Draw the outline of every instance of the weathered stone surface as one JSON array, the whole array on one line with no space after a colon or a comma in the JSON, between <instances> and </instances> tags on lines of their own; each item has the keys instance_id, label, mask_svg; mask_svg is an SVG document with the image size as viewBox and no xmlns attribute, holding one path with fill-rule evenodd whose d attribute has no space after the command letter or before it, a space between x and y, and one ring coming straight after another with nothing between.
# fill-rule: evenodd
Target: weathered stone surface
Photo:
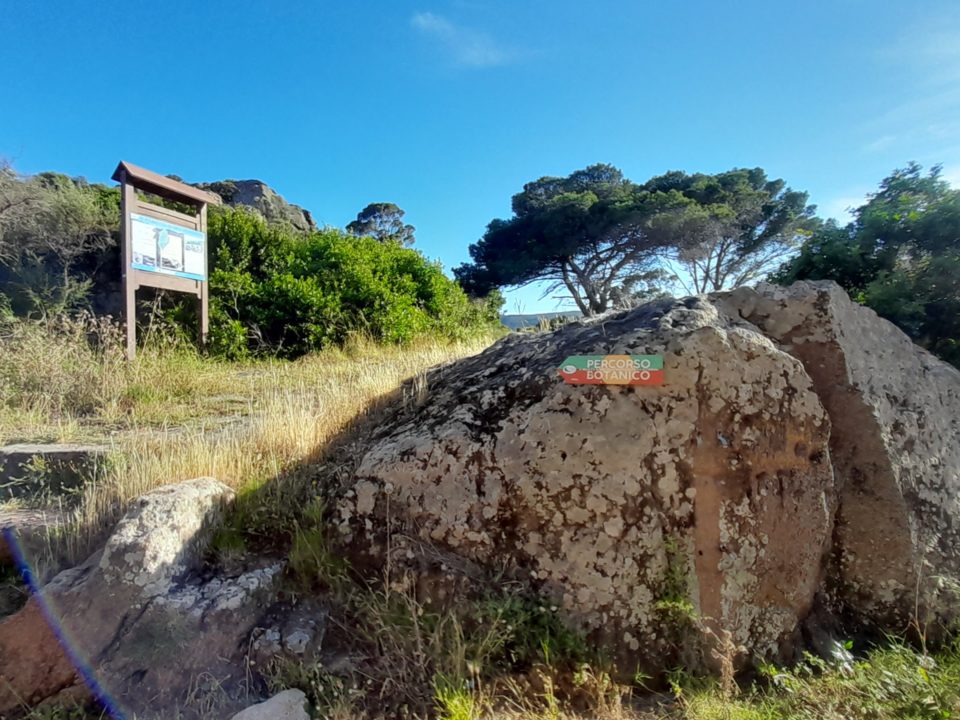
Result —
<instances>
[{"instance_id":1,"label":"weathered stone surface","mask_svg":"<svg viewBox=\"0 0 960 720\"><path fill-rule=\"evenodd\" d=\"M512 567L555 603L569 620L633 660L662 667L674 647L657 602L684 592L708 626L729 630L735 641L759 655L773 655L789 643L800 619L808 612L821 579L821 559L829 542L835 497L828 448L829 422L802 364L746 323L725 317L707 297L654 303L595 323L574 324L549 335L506 338L487 352L431 373L425 401L399 411L384 423L339 504L342 534L381 550L388 519L393 530L416 535L489 567ZM666 380L662 387L568 386L555 371L568 354L663 354ZM676 564L687 587L668 587Z\"/></svg>"},{"instance_id":2,"label":"weathered stone surface","mask_svg":"<svg viewBox=\"0 0 960 720\"><path fill-rule=\"evenodd\" d=\"M203 578L192 572L203 550L203 544L219 518L222 505L233 497L229 488L210 478L202 478L156 489L135 502L107 542L105 549L91 556L84 564L58 574L27 607L0 624L0 716L19 706L18 696L41 700L65 688L74 680L73 665L52 636L68 637L75 656L95 670L97 681L121 706L144 718L169 716L171 708L182 707L192 681L204 672L228 686L230 678L242 675L244 646L259 614L259 604L270 592L282 565L265 564L230 578ZM26 636L44 641L44 652L32 658L21 642ZM46 618L38 609L44 605L49 610ZM191 717L189 707L180 716Z\"/></svg>"},{"instance_id":3,"label":"weathered stone surface","mask_svg":"<svg viewBox=\"0 0 960 720\"><path fill-rule=\"evenodd\" d=\"M24 444L0 446L0 501L16 498L27 498L69 500L69 495L77 493L87 481L94 480L102 471L108 448L96 445L64 444Z\"/></svg>"},{"instance_id":4,"label":"weathered stone surface","mask_svg":"<svg viewBox=\"0 0 960 720\"><path fill-rule=\"evenodd\" d=\"M833 423L830 447L839 493L831 590L857 617L895 631L903 629L919 610L919 621L932 620L929 630L956 620L960 613L955 590L945 590L936 577L960 578L960 372L915 345L895 326L849 300L845 292L832 282L798 283L789 288L761 285L757 290L739 289L717 301L730 311L748 320L802 361Z\"/></svg>"},{"instance_id":5,"label":"weathered stone surface","mask_svg":"<svg viewBox=\"0 0 960 720\"><path fill-rule=\"evenodd\" d=\"M552 334L511 336L479 356L435 370L388 415L354 459L329 474L346 480L332 494L343 545L381 564L389 547L394 579L419 570L418 590L439 598L495 571L526 583L632 670L638 665L659 671L675 663L679 645L697 648L697 633L724 632L755 657L789 655L804 617L832 633L831 605L814 601L823 591L857 618L899 632L916 611L942 623L957 619L955 597L938 589L934 576L960 577L960 373L915 347L893 326L854 304L832 284L802 283L788 289L767 287L650 304L627 313L565 327ZM206 528L230 493L214 481L203 479L149 495L132 508L103 551L48 583L43 597L112 695L139 717L169 716L198 674L223 679L222 718L248 703L229 691L246 659L311 658L323 648L325 610L269 597L282 565L265 561L213 579L195 571ZM34 602L0 626L0 715L12 704L9 688L33 700L61 692L75 682ZM663 354L666 380L661 387L565 386L555 371L568 354ZM679 635L663 602L686 597L700 619ZM44 650L31 659L24 637L44 637Z\"/></svg>"},{"instance_id":6,"label":"weathered stone surface","mask_svg":"<svg viewBox=\"0 0 960 720\"><path fill-rule=\"evenodd\" d=\"M264 666L281 656L290 660L308 662L318 656L323 646L329 612L327 607L312 599L298 599L297 603L279 603L267 611L259 620L260 625L252 630L250 643L251 655L257 665Z\"/></svg>"},{"instance_id":7,"label":"weathered stone surface","mask_svg":"<svg viewBox=\"0 0 960 720\"><path fill-rule=\"evenodd\" d=\"M51 628L41 606L35 599L31 599L18 613L0 621L0 717L21 708L23 702L31 706L68 688L76 685L79 680L73 664L64 652L59 639Z\"/></svg>"},{"instance_id":8,"label":"weathered stone surface","mask_svg":"<svg viewBox=\"0 0 960 720\"><path fill-rule=\"evenodd\" d=\"M305 709L306 697L302 691L293 689L281 692L264 702L250 707L234 715L230 720L309 720L309 716Z\"/></svg>"},{"instance_id":9,"label":"weathered stone surface","mask_svg":"<svg viewBox=\"0 0 960 720\"><path fill-rule=\"evenodd\" d=\"M175 578L184 574L196 561L202 533L218 521L219 510L234 497L232 490L213 478L199 478L155 489L136 501L114 531L104 549L99 567L106 583L119 582L141 588L145 596L159 595L166 592Z\"/></svg>"}]
</instances>

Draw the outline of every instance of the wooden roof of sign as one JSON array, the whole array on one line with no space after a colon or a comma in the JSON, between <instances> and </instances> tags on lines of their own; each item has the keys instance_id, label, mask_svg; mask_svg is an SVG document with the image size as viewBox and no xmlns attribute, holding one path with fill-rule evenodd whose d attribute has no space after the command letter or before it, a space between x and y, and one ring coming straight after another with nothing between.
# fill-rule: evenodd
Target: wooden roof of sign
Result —
<instances>
[{"instance_id":1,"label":"wooden roof of sign","mask_svg":"<svg viewBox=\"0 0 960 720\"><path fill-rule=\"evenodd\" d=\"M111 178L118 182L127 182L144 191L171 200L191 203L199 206L204 204L221 205L222 201L217 195L202 190L182 182L169 178L127 162L120 162Z\"/></svg>"}]
</instances>

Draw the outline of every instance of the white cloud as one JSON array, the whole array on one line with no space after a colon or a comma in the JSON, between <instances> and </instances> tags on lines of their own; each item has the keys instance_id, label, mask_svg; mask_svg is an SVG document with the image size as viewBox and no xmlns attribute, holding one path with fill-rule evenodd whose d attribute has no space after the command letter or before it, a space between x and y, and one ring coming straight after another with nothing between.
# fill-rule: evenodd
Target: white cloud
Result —
<instances>
[{"instance_id":1,"label":"white cloud","mask_svg":"<svg viewBox=\"0 0 960 720\"><path fill-rule=\"evenodd\" d=\"M411 19L412 26L422 34L436 40L451 56L456 64L467 67L480 68L497 66L507 64L515 58L514 54L500 45L485 33L457 25L442 16L429 12L414 13Z\"/></svg>"},{"instance_id":2,"label":"white cloud","mask_svg":"<svg viewBox=\"0 0 960 720\"><path fill-rule=\"evenodd\" d=\"M878 138L864 146L864 151L871 153L879 152L891 146L897 139L895 135L885 135Z\"/></svg>"}]
</instances>

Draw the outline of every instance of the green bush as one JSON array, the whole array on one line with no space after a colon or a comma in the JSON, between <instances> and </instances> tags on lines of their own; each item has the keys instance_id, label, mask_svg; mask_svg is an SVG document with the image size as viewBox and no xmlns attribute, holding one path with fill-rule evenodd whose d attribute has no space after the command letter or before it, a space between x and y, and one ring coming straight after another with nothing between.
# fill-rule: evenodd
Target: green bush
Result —
<instances>
[{"instance_id":1,"label":"green bush","mask_svg":"<svg viewBox=\"0 0 960 720\"><path fill-rule=\"evenodd\" d=\"M268 224L256 214L243 209L224 208L211 213L209 227L212 263L211 281L211 346L215 352L235 358L259 351L292 357L345 341L350 334L360 332L384 342L403 343L427 334L456 339L487 329L497 323L502 300L498 294L484 302L471 301L456 283L445 276L439 264L428 260L417 251L366 237L357 238L330 228L304 236Z\"/></svg>"},{"instance_id":2,"label":"green bush","mask_svg":"<svg viewBox=\"0 0 960 720\"><path fill-rule=\"evenodd\" d=\"M878 192L869 195L866 202L854 211L854 220L842 229L831 221L819 228L803 244L798 255L786 263L770 279L784 285L802 279L831 279L841 285L854 300L869 307L898 326L915 342L960 368L960 191L941 178L939 165L924 174L919 164L911 163L905 168L896 170L881 182Z\"/></svg>"}]
</instances>

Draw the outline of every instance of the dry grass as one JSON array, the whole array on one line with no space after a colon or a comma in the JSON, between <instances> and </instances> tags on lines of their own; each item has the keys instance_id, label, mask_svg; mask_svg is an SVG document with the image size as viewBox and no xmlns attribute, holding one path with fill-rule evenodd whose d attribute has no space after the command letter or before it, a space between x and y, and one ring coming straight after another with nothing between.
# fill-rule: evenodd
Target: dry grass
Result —
<instances>
[{"instance_id":1,"label":"dry grass","mask_svg":"<svg viewBox=\"0 0 960 720\"><path fill-rule=\"evenodd\" d=\"M336 653L357 659L349 667L330 674L321 661L279 660L268 668L265 676L271 693L295 686L306 693L317 716L354 720L386 718L458 720L493 718L498 720L595 718L599 720L637 720L648 716L627 707L632 688L614 681L599 658L591 657L585 647L562 642L564 636L574 637L551 610L540 606L538 598L520 593L520 586L495 584L477 596L466 590L444 608L420 600L410 576L367 585L355 585L340 592L340 603L328 620L338 632ZM337 644L349 637L347 649Z\"/></svg>"},{"instance_id":2,"label":"dry grass","mask_svg":"<svg viewBox=\"0 0 960 720\"><path fill-rule=\"evenodd\" d=\"M147 349L130 365L123 361L116 327L97 321L39 324L17 323L0 328L0 443L31 440L96 441L111 446L111 462L105 479L88 487L80 504L72 511L58 551L69 561L79 561L132 499L153 488L192 477L212 476L240 491L251 492L322 452L324 446L401 385L430 367L479 352L493 341L492 335L462 342L424 340L405 346L382 346L359 336L346 345L291 362L272 360L231 363L206 358L181 347Z\"/></svg>"}]
</instances>

